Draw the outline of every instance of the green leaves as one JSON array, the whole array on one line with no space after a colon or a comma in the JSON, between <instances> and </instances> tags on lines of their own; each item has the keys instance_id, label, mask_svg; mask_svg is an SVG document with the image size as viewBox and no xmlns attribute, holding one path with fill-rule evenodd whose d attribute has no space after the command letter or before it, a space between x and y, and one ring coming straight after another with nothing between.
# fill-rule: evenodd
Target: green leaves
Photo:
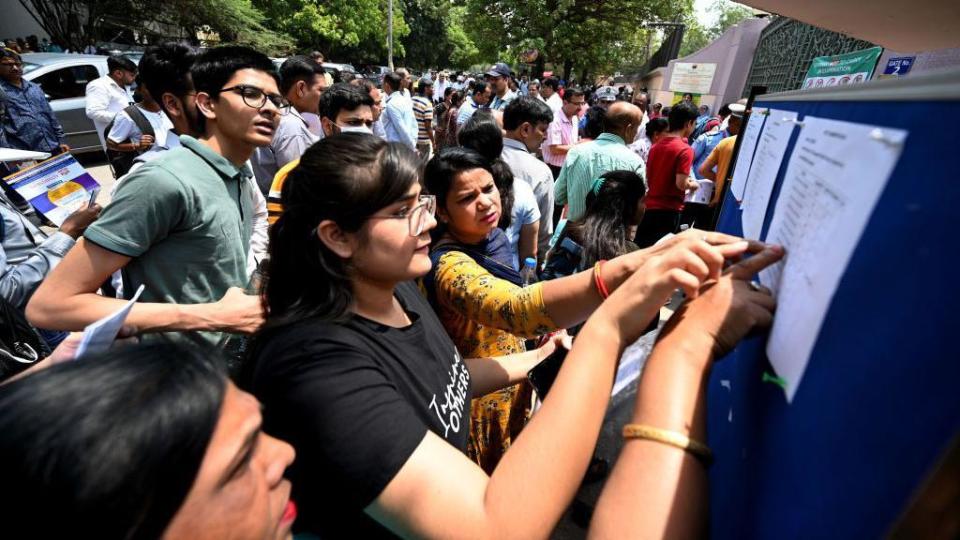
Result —
<instances>
[{"instance_id":1,"label":"green leaves","mask_svg":"<svg viewBox=\"0 0 960 540\"><path fill-rule=\"evenodd\" d=\"M557 70L565 64L593 73L609 72L622 65L641 62L646 49L646 36L640 25L645 21L673 20L690 8L690 0L675 2L664 0L462 0L466 9L465 31L479 44L481 55L491 60L496 58L516 60L522 51L536 47Z\"/></svg>"},{"instance_id":2,"label":"green leaves","mask_svg":"<svg viewBox=\"0 0 960 540\"><path fill-rule=\"evenodd\" d=\"M753 17L753 10L726 0L715 0L708 13L716 22L706 27L691 13L685 19L687 26L680 52L681 57L689 55L701 49L717 38L728 29L745 19Z\"/></svg>"}]
</instances>

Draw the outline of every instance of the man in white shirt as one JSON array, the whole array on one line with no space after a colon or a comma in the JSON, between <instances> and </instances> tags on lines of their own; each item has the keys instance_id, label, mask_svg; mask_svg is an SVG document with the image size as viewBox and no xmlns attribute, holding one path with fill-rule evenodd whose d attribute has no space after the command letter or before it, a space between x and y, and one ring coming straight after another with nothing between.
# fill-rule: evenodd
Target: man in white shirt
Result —
<instances>
[{"instance_id":1,"label":"man in white shirt","mask_svg":"<svg viewBox=\"0 0 960 540\"><path fill-rule=\"evenodd\" d=\"M438 80L434 87L434 91L433 100L436 105L444 101L446 88L450 87L449 75L447 71L444 70L439 72L438 76Z\"/></svg>"},{"instance_id":2,"label":"man in white shirt","mask_svg":"<svg viewBox=\"0 0 960 540\"><path fill-rule=\"evenodd\" d=\"M508 164L515 178L525 181L532 189L539 209L540 219L537 242L537 256L542 260L549 247L549 242L553 234L554 192L554 178L550 168L533 154L542 144L554 115L541 99L529 96L520 96L506 106L503 114L504 142L501 158Z\"/></svg>"},{"instance_id":3,"label":"man in white shirt","mask_svg":"<svg viewBox=\"0 0 960 540\"><path fill-rule=\"evenodd\" d=\"M137 156L147 152L157 145L164 149L179 146L179 139L170 133L174 126L144 85L140 84L137 91L142 102L127 107L116 115L106 132L106 141L108 149L118 153L111 156L111 162L118 177L128 172Z\"/></svg>"},{"instance_id":4,"label":"man in white shirt","mask_svg":"<svg viewBox=\"0 0 960 540\"><path fill-rule=\"evenodd\" d=\"M561 110L563 106L563 101L558 92L559 86L559 80L554 77L549 77L543 80L540 90L540 94L554 113L555 118L561 114Z\"/></svg>"},{"instance_id":5,"label":"man in white shirt","mask_svg":"<svg viewBox=\"0 0 960 540\"><path fill-rule=\"evenodd\" d=\"M414 113L412 101L404 95L401 89L403 77L399 71L386 74L383 80L383 91L387 95L382 117L381 117L387 141L400 142L415 150L418 136L418 125Z\"/></svg>"},{"instance_id":6,"label":"man in white shirt","mask_svg":"<svg viewBox=\"0 0 960 540\"><path fill-rule=\"evenodd\" d=\"M280 67L280 91L292 105L288 113L281 116L279 125L269 146L260 147L255 150L251 160L253 171L260 189L264 196L268 193L277 171L289 162L299 159L308 148L320 138L312 133L302 113L319 114L320 97L325 89L325 82L322 69L307 56L295 56L286 60Z\"/></svg>"},{"instance_id":7,"label":"man in white shirt","mask_svg":"<svg viewBox=\"0 0 960 540\"><path fill-rule=\"evenodd\" d=\"M86 87L86 114L95 124L102 145L106 150L105 129L119 112L132 103L132 99L127 87L133 83L137 74L137 66L129 59L119 55L108 57L108 74L103 76L88 83Z\"/></svg>"},{"instance_id":8,"label":"man in white shirt","mask_svg":"<svg viewBox=\"0 0 960 540\"><path fill-rule=\"evenodd\" d=\"M399 68L395 71L401 76L401 84L400 88L402 93L408 100L412 100L411 88L412 86L412 77L409 71L405 68Z\"/></svg>"}]
</instances>

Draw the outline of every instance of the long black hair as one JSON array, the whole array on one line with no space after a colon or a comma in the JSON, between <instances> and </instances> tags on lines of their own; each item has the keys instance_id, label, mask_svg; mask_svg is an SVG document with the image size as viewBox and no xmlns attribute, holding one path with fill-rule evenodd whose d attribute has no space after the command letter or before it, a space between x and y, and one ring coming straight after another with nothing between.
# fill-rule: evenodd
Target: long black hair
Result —
<instances>
[{"instance_id":1,"label":"long black hair","mask_svg":"<svg viewBox=\"0 0 960 540\"><path fill-rule=\"evenodd\" d=\"M39 538L159 538L182 504L194 483L220 415L227 381L218 353L166 344L122 347L104 354L57 365L0 387L0 465L3 469L0 509L6 531L26 531L28 536Z\"/></svg>"},{"instance_id":2,"label":"long black hair","mask_svg":"<svg viewBox=\"0 0 960 540\"><path fill-rule=\"evenodd\" d=\"M348 272L349 262L342 259L319 240L316 233L321 221L332 220L345 232L356 232L377 211L402 199L422 176L422 161L410 148L398 143L388 143L373 135L358 133L343 133L320 141L308 149L285 181L281 195L284 211L270 230L269 261L263 293L269 316L265 331L306 319L342 320L353 302L353 290Z\"/></svg>"},{"instance_id":3,"label":"long black hair","mask_svg":"<svg viewBox=\"0 0 960 540\"><path fill-rule=\"evenodd\" d=\"M500 194L501 204L501 216L497 227L506 230L511 226L514 198L514 192L513 188L514 176L508 165L501 158L503 147L503 138L502 131L494 116L488 110L481 110L474 113L458 132L458 141L461 146L475 151L481 155L489 162L489 166L485 168L492 174L496 186Z\"/></svg>"},{"instance_id":4,"label":"long black hair","mask_svg":"<svg viewBox=\"0 0 960 540\"><path fill-rule=\"evenodd\" d=\"M636 225L638 203L646 193L646 187L642 178L633 171L619 170L607 172L601 176L602 182L589 191L586 198L586 211L581 222L569 226L568 233L583 249L580 266L588 268L600 260L613 258L631 251L630 239L627 234L627 226Z\"/></svg>"}]
</instances>

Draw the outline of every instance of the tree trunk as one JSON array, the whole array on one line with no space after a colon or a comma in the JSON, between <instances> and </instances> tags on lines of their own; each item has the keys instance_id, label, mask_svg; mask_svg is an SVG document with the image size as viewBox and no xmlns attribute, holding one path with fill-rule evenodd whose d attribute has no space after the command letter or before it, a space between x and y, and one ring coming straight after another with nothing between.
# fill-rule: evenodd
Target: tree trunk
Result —
<instances>
[{"instance_id":1,"label":"tree trunk","mask_svg":"<svg viewBox=\"0 0 960 540\"><path fill-rule=\"evenodd\" d=\"M542 78L543 74L545 70L545 56L544 51L541 50L536 60L535 65L534 72L531 76L534 78Z\"/></svg>"},{"instance_id":2,"label":"tree trunk","mask_svg":"<svg viewBox=\"0 0 960 540\"><path fill-rule=\"evenodd\" d=\"M573 61L568 59L564 61L563 68L563 80L569 80L570 78L571 72L573 68Z\"/></svg>"}]
</instances>

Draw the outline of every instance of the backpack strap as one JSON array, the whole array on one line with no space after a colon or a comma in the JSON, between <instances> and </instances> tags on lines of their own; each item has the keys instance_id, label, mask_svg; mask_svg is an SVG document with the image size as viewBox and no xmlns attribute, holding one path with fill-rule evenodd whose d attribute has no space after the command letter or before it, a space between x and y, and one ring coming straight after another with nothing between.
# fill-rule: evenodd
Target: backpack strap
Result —
<instances>
[{"instance_id":1,"label":"backpack strap","mask_svg":"<svg viewBox=\"0 0 960 540\"><path fill-rule=\"evenodd\" d=\"M143 135L155 136L154 128L143 114L139 107L133 104L125 108L124 110L139 129Z\"/></svg>"}]
</instances>

